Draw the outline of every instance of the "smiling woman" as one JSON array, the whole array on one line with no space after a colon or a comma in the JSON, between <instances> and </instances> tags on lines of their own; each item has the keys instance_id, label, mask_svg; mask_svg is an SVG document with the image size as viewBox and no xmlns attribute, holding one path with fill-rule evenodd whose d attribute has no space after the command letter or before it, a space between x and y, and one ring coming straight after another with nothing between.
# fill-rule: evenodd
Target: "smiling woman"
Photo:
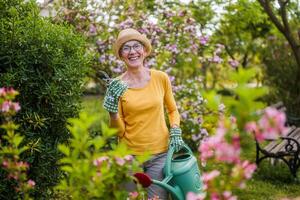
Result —
<instances>
[{"instance_id":1,"label":"smiling woman","mask_svg":"<svg viewBox=\"0 0 300 200\"><path fill-rule=\"evenodd\" d=\"M144 59L151 54L151 43L144 35L133 29L125 29L120 32L114 46L114 51L117 57L123 61L126 65L126 71L116 79L112 80L107 90L104 100L104 108L109 112L111 126L118 129L118 133L119 141L126 144L129 149L133 152L133 155L141 155L147 152L153 156L143 164L144 171L152 178L158 180L163 180L163 169L169 144L177 150L178 152L184 143L181 136L180 122L180 118L172 91L171 84L167 74L161 71L144 67ZM148 198L153 198L158 195L160 199L167 199L167 192L161 188L155 185L148 188ZM165 118L164 109L166 105L170 126L170 132L168 129ZM134 190L134 184L125 184L128 191Z\"/></svg>"}]
</instances>

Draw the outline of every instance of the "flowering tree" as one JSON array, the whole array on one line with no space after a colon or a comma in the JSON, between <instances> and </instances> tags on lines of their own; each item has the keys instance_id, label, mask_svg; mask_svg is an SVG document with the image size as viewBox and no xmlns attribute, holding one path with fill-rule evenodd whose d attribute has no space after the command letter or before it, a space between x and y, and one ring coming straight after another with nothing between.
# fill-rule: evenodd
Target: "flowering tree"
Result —
<instances>
[{"instance_id":1,"label":"flowering tree","mask_svg":"<svg viewBox=\"0 0 300 200\"><path fill-rule=\"evenodd\" d=\"M13 121L13 116L20 110L20 106L18 102L13 101L18 94L19 93L12 88L0 88L0 119L1 123L0 148L0 164L1 162L0 173L1 179L5 180L4 182L10 186L11 191L2 191L0 188L0 198L7 198L9 192L14 193L18 198L23 199L30 199L29 192L35 187L35 182L27 177L27 172L29 169L29 164L21 160L20 155L28 148L21 144L24 137L17 133L18 126ZM4 130L4 132L1 131Z\"/></svg>"}]
</instances>

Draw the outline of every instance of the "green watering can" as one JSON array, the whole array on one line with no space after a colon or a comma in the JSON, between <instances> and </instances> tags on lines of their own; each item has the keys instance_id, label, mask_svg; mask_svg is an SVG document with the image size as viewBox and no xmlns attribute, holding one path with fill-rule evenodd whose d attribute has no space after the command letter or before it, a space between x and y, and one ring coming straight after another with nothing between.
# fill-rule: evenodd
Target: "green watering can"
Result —
<instances>
[{"instance_id":1,"label":"green watering can","mask_svg":"<svg viewBox=\"0 0 300 200\"><path fill-rule=\"evenodd\" d=\"M135 173L134 175L143 187L148 187L152 184L158 185L166 190L171 193L173 200L184 200L188 192L192 192L196 194L200 194L203 193L203 184L202 184L200 171L198 167L197 161L189 147L185 144L180 152L174 155L175 149L172 147L170 147L167 154L167 157L164 169L165 178L161 181L155 180L150 178L147 174L143 173Z\"/></svg>"}]
</instances>

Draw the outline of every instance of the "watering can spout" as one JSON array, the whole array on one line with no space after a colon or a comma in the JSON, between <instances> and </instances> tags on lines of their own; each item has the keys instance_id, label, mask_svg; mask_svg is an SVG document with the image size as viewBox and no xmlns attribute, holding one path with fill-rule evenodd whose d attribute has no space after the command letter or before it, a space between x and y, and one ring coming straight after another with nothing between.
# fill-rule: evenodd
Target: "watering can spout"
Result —
<instances>
[{"instance_id":1,"label":"watering can spout","mask_svg":"<svg viewBox=\"0 0 300 200\"><path fill-rule=\"evenodd\" d=\"M172 187L172 186L168 184L168 181L173 177L168 177L166 178L162 181L158 181L150 178L147 174L143 173L135 173L134 176L138 181L144 188L148 187L152 184L158 185L159 186L163 188L169 192L172 193L173 196L177 198L177 200L184 200L184 197L181 192L179 187L175 186L176 187Z\"/></svg>"}]
</instances>

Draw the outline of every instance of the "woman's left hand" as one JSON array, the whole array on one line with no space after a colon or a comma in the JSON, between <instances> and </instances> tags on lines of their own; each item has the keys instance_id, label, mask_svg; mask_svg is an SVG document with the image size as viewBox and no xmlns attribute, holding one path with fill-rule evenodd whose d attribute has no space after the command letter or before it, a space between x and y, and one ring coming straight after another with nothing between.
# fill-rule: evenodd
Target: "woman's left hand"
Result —
<instances>
[{"instance_id":1,"label":"woman's left hand","mask_svg":"<svg viewBox=\"0 0 300 200\"><path fill-rule=\"evenodd\" d=\"M170 130L170 143L169 145L175 148L175 152L178 152L183 146L185 144L182 138L182 132L180 128L178 127L172 127Z\"/></svg>"}]
</instances>

